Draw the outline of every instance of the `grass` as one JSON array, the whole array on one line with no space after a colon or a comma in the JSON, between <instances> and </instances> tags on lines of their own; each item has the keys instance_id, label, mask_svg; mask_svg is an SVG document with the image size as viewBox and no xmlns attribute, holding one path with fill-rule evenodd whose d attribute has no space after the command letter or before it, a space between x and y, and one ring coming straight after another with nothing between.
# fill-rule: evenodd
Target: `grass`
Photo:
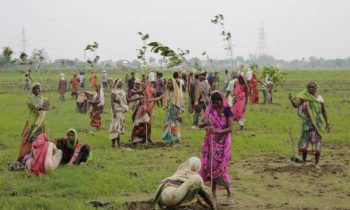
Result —
<instances>
[{"instance_id":1,"label":"grass","mask_svg":"<svg viewBox=\"0 0 350 210\"><path fill-rule=\"evenodd\" d=\"M349 164L346 160L349 154L350 136L349 130L350 104L349 94L350 84L350 71L328 70L320 70L302 71L288 71L285 84L277 88L274 94L274 104L249 106L247 110L247 121L245 130L239 132L237 124L234 127L230 173L233 180L233 191L236 198L240 203L236 207L242 209L272 208L277 209L291 209L314 208L324 209L349 208L350 182ZM115 209L126 209L124 204L126 201L151 199L160 181L174 172L179 164L191 156L200 156L200 149L204 134L204 130L191 130L192 116L185 111L183 118L184 122L181 128L182 143L173 147L131 150L112 150L108 136L109 122L111 117L109 101L110 91L105 92L106 104L103 119L102 131L97 133L89 125L89 116L75 113L75 103L67 92L67 101L61 103L56 89L59 72L44 73L40 76L34 71L32 77L36 80L42 80L50 88L42 93L50 99L52 107L47 118L48 134L51 140L65 135L66 130L72 127L79 129L79 140L92 146L93 160L87 164L76 167L61 167L47 176L25 178L23 172L11 172L7 170L7 164L16 159L22 130L27 116L26 102L28 93L19 87L22 83L23 74L13 72L0 74L0 149L0 209L94 209L84 204L90 200L100 200L111 201ZM288 130L292 129L292 136L296 141L299 137L300 121L291 107L287 98L288 92L295 94L304 89L308 80L317 80L319 87L319 93L325 98L327 110L332 127L332 132L324 135L323 147L324 151L321 156L321 163L324 167L324 172L314 173L310 167L300 171L278 171L294 165L287 160L292 154ZM154 124L152 128L152 138L160 141L164 120L164 110L155 107L154 114ZM131 111L126 116L126 133L122 137L122 142L128 142L131 130ZM110 77L125 77L121 74L112 73ZM72 75L67 71L67 79ZM88 129L94 132L82 132Z\"/></svg>"}]
</instances>

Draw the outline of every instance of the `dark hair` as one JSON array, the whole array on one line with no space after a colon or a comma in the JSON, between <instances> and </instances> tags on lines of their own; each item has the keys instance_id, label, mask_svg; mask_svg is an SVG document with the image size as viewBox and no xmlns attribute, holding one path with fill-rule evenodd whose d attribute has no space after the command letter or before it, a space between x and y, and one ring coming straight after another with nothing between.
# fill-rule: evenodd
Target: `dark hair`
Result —
<instances>
[{"instance_id":1,"label":"dark hair","mask_svg":"<svg viewBox=\"0 0 350 210\"><path fill-rule=\"evenodd\" d=\"M179 74L176 70L173 74L173 78L176 79L179 77Z\"/></svg>"},{"instance_id":2,"label":"dark hair","mask_svg":"<svg viewBox=\"0 0 350 210\"><path fill-rule=\"evenodd\" d=\"M199 79L199 75L197 74L195 74L194 78L197 79Z\"/></svg>"},{"instance_id":3,"label":"dark hair","mask_svg":"<svg viewBox=\"0 0 350 210\"><path fill-rule=\"evenodd\" d=\"M211 99L212 101L216 100L223 101L223 100L220 93L219 92L215 92L211 95Z\"/></svg>"},{"instance_id":4,"label":"dark hair","mask_svg":"<svg viewBox=\"0 0 350 210\"><path fill-rule=\"evenodd\" d=\"M244 79L242 75L239 75L237 78L240 84L244 84L245 83Z\"/></svg>"}]
</instances>

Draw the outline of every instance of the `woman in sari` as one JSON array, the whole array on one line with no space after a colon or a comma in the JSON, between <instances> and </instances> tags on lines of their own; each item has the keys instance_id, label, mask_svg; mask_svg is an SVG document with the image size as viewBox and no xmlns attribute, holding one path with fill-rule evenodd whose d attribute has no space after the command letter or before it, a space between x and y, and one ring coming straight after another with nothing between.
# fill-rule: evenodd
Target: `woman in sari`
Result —
<instances>
[{"instance_id":1,"label":"woman in sari","mask_svg":"<svg viewBox=\"0 0 350 210\"><path fill-rule=\"evenodd\" d=\"M316 93L317 89L317 84L314 82L309 82L306 87L307 89L301 92L294 98L289 92L289 98L293 107L298 108L298 115L302 120L302 124L301 135L299 143L299 152L302 156L304 165L306 162L309 144L311 143L312 147L316 147L314 149L315 161L314 165L316 170L319 169L319 161L321 150L321 144L323 125L322 115L326 123L326 129L328 133L330 130L330 126L324 103L324 98Z\"/></svg>"},{"instance_id":2,"label":"woman in sari","mask_svg":"<svg viewBox=\"0 0 350 210\"><path fill-rule=\"evenodd\" d=\"M204 114L203 122L198 126L201 128L206 128L206 134L202 148L202 158L201 156L202 165L200 173L206 185L210 186L211 185L214 198L216 199L216 193L217 187L222 187L226 189L227 193L227 201L223 204L229 205L233 203L232 192L231 194L230 178L228 168L229 162L231 158L231 136L233 121L233 115L226 99L220 92L217 91L211 94L211 101Z\"/></svg>"},{"instance_id":3,"label":"woman in sari","mask_svg":"<svg viewBox=\"0 0 350 210\"><path fill-rule=\"evenodd\" d=\"M70 82L69 87L70 89L71 87L71 95L74 97L72 98L76 100L78 96L79 80L80 79L78 79L76 74L73 74L73 77Z\"/></svg>"},{"instance_id":4,"label":"woman in sari","mask_svg":"<svg viewBox=\"0 0 350 210\"><path fill-rule=\"evenodd\" d=\"M238 82L235 83L235 90L233 95L234 103L232 107L232 112L234 116L234 121L238 122L239 125L241 130L243 129L245 122L245 112L247 103L248 91L248 86L243 76L239 74L238 78Z\"/></svg>"},{"instance_id":5,"label":"woman in sari","mask_svg":"<svg viewBox=\"0 0 350 210\"><path fill-rule=\"evenodd\" d=\"M259 82L257 76L256 72L254 71L252 75L252 77L250 81L250 94L251 92L250 96L251 104L259 104L259 97L258 82Z\"/></svg>"},{"instance_id":6,"label":"woman in sari","mask_svg":"<svg viewBox=\"0 0 350 210\"><path fill-rule=\"evenodd\" d=\"M104 105L104 94L102 86L99 84L97 84L96 89L97 94L95 96L93 100L88 102L92 105L92 109L90 113L90 117L91 119L90 124L92 127L96 127L97 131L99 131L101 127L102 123L102 119L101 121Z\"/></svg>"},{"instance_id":7,"label":"woman in sari","mask_svg":"<svg viewBox=\"0 0 350 210\"><path fill-rule=\"evenodd\" d=\"M166 141L172 143L181 141L180 140L180 123L181 119L180 115L181 103L181 99L179 87L175 79L169 79L167 83L167 87L166 90L163 95L153 99L147 100L147 103L150 102L156 101L162 99L163 106L166 111L166 120L164 125L162 139Z\"/></svg>"},{"instance_id":8,"label":"woman in sari","mask_svg":"<svg viewBox=\"0 0 350 210\"><path fill-rule=\"evenodd\" d=\"M31 94L29 98L28 104L29 112L29 118L26 123L22 133L22 139L20 147L19 155L17 159L19 166L23 165L23 159L25 155L30 153L32 144L37 138L41 134L45 132L45 120L47 109L48 111L49 103L45 98L41 96L41 90L42 88L40 83L36 82L32 84L31 90Z\"/></svg>"},{"instance_id":9,"label":"woman in sari","mask_svg":"<svg viewBox=\"0 0 350 210\"><path fill-rule=\"evenodd\" d=\"M97 76L94 71L92 73L91 71L90 80L90 86L92 89L96 89L98 84L97 77Z\"/></svg>"},{"instance_id":10,"label":"woman in sari","mask_svg":"<svg viewBox=\"0 0 350 210\"><path fill-rule=\"evenodd\" d=\"M55 170L58 166L61 160L62 156L62 151L57 148L55 144L49 141L48 137L44 134L40 134L37 139L32 145L32 151L30 155L28 155L24 158L25 160L26 169L28 170L29 174L34 174L39 176L44 175L51 171Z\"/></svg>"},{"instance_id":11,"label":"woman in sari","mask_svg":"<svg viewBox=\"0 0 350 210\"><path fill-rule=\"evenodd\" d=\"M154 198L152 209L155 209L156 207L160 207L160 209L178 209L179 207L188 205L194 202L198 201L197 198L202 197L210 209L214 210L216 209L215 205L209 195L205 190L205 186L202 178L198 173L201 166L201 162L199 158L195 157L192 157L184 163L180 165L175 173L171 176L163 180L157 190L156 193L155 200Z\"/></svg>"},{"instance_id":12,"label":"woman in sari","mask_svg":"<svg viewBox=\"0 0 350 210\"><path fill-rule=\"evenodd\" d=\"M66 132L67 137L65 138L61 138L56 140L55 143L58 149L62 150L62 158L59 164L78 165L83 162L87 162L90 156L90 149L89 145L85 144L82 144L78 139L78 137L76 129L72 128Z\"/></svg>"},{"instance_id":13,"label":"woman in sari","mask_svg":"<svg viewBox=\"0 0 350 210\"><path fill-rule=\"evenodd\" d=\"M58 85L58 89L60 96L60 100L63 101L65 100L64 94L65 94L67 87L67 80L66 82L65 77L63 73L61 73L60 76L59 84Z\"/></svg>"},{"instance_id":14,"label":"woman in sari","mask_svg":"<svg viewBox=\"0 0 350 210\"><path fill-rule=\"evenodd\" d=\"M118 148L120 148L121 147L120 142L120 134L124 134L125 122L125 114L128 110L129 108L128 107L126 95L125 91L122 88L123 83L121 79L117 79L115 80L114 81L114 87L111 93L111 98L112 116L112 120L110 126L110 131L109 136L112 142L112 147L115 147L115 142L117 141Z\"/></svg>"},{"instance_id":15,"label":"woman in sari","mask_svg":"<svg viewBox=\"0 0 350 210\"><path fill-rule=\"evenodd\" d=\"M133 123L133 127L132 131L131 138L133 144L140 143L146 143L152 144L151 137L151 119L150 110L148 109L148 105L151 104L153 105L153 100L149 103L147 103L147 98L146 94L148 94L150 98L151 96L151 91L149 88L147 93L146 90L141 87L141 82L138 80L136 80L134 89L131 90L131 100L133 100L137 98L142 98L142 100L138 100L133 103L132 105L133 113L132 117ZM145 84L147 80L145 80Z\"/></svg>"},{"instance_id":16,"label":"woman in sari","mask_svg":"<svg viewBox=\"0 0 350 210\"><path fill-rule=\"evenodd\" d=\"M180 141L180 119L181 101L182 101L179 87L175 79L169 79L167 83L167 88L165 92L162 97L164 109L166 110L166 121L163 130L163 134L162 139L171 143L178 142Z\"/></svg>"}]
</instances>

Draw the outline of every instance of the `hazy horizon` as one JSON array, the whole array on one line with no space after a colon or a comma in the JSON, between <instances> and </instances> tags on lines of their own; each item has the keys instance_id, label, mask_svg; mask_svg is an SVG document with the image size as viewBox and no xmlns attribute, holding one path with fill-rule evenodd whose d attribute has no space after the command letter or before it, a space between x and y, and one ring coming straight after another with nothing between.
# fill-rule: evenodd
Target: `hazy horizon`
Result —
<instances>
[{"instance_id":1,"label":"hazy horizon","mask_svg":"<svg viewBox=\"0 0 350 210\"><path fill-rule=\"evenodd\" d=\"M83 59L83 50L87 44L97 41L100 45L98 52L102 60L136 59L137 53L136 49L141 47L142 43L136 33L140 31L151 35L150 41L159 41L173 48L190 49L190 57L200 57L201 52L206 51L211 58L220 59L227 58L224 48L224 43L221 39L219 25L214 25L209 21L218 13L224 14L226 30L231 32L234 49L234 56L240 56L247 57L256 51L258 40L258 28L263 24L265 28L267 45L270 53L274 57L288 60L306 58L312 56L328 58L345 58L350 57L350 28L346 24L350 22L350 1L342 0L327 1L323 0L290 0L278 1L274 0L200 1L175 1L156 0L142 1L138 0L122 1L102 0L98 1L88 0L62 1L46 0L10 1L2 1L2 10L0 22L3 26L0 30L0 47L10 46L17 54L22 50L20 41L22 28L25 27L27 43L27 53L31 53L33 49L45 49L51 60L59 58L78 59ZM147 57L154 56L148 52Z\"/></svg>"}]
</instances>

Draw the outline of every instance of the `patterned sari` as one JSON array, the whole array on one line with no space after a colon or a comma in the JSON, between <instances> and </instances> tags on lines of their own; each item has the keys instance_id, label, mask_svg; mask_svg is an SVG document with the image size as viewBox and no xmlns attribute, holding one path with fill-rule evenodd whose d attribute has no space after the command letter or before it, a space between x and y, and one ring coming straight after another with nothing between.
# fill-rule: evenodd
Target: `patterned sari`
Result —
<instances>
[{"instance_id":1,"label":"patterned sari","mask_svg":"<svg viewBox=\"0 0 350 210\"><path fill-rule=\"evenodd\" d=\"M171 92L168 88L164 94L163 99L163 106L165 106L166 112L166 119L163 130L163 134L162 139L171 143L173 143L180 140L180 123L178 120L180 114L181 100L180 95L180 91L176 81L173 79L172 81L174 90L172 91Z\"/></svg>"},{"instance_id":2,"label":"patterned sari","mask_svg":"<svg viewBox=\"0 0 350 210\"><path fill-rule=\"evenodd\" d=\"M316 154L320 154L321 150L321 145L322 133L321 135L323 125L321 109L321 103L324 103L323 99L319 94L318 98L311 94L306 90L304 90L295 97L299 98L305 101L299 108L298 106L298 115L302 120L301 135L299 143L299 152L301 153L306 152L310 143L315 146L315 150Z\"/></svg>"},{"instance_id":3,"label":"patterned sari","mask_svg":"<svg viewBox=\"0 0 350 210\"><path fill-rule=\"evenodd\" d=\"M207 127L206 134L202 147L202 154L201 159L202 165L201 169L199 173L202 177L206 185L211 186L211 181L215 181L220 187L225 186L230 189L230 178L228 168L229 162L231 158L231 133L223 134L210 134ZM229 117L233 117L228 103L225 97L220 93L225 109L224 113L219 113L213 106L212 102L210 103L205 112L203 121L211 121L211 127L215 130L223 129L227 128L227 121Z\"/></svg>"},{"instance_id":4,"label":"patterned sari","mask_svg":"<svg viewBox=\"0 0 350 210\"><path fill-rule=\"evenodd\" d=\"M29 98L28 104L29 112L29 118L26 123L22 133L22 139L20 147L19 155L17 159L21 164L25 155L30 153L32 145L32 143L36 140L39 135L45 132L45 125L46 111L42 110L39 111L39 109L43 108L44 102L45 102L45 98L40 95L35 95L33 92L34 87L39 86L41 91L42 89L41 84L37 82L34 82L31 88L31 94Z\"/></svg>"}]
</instances>

